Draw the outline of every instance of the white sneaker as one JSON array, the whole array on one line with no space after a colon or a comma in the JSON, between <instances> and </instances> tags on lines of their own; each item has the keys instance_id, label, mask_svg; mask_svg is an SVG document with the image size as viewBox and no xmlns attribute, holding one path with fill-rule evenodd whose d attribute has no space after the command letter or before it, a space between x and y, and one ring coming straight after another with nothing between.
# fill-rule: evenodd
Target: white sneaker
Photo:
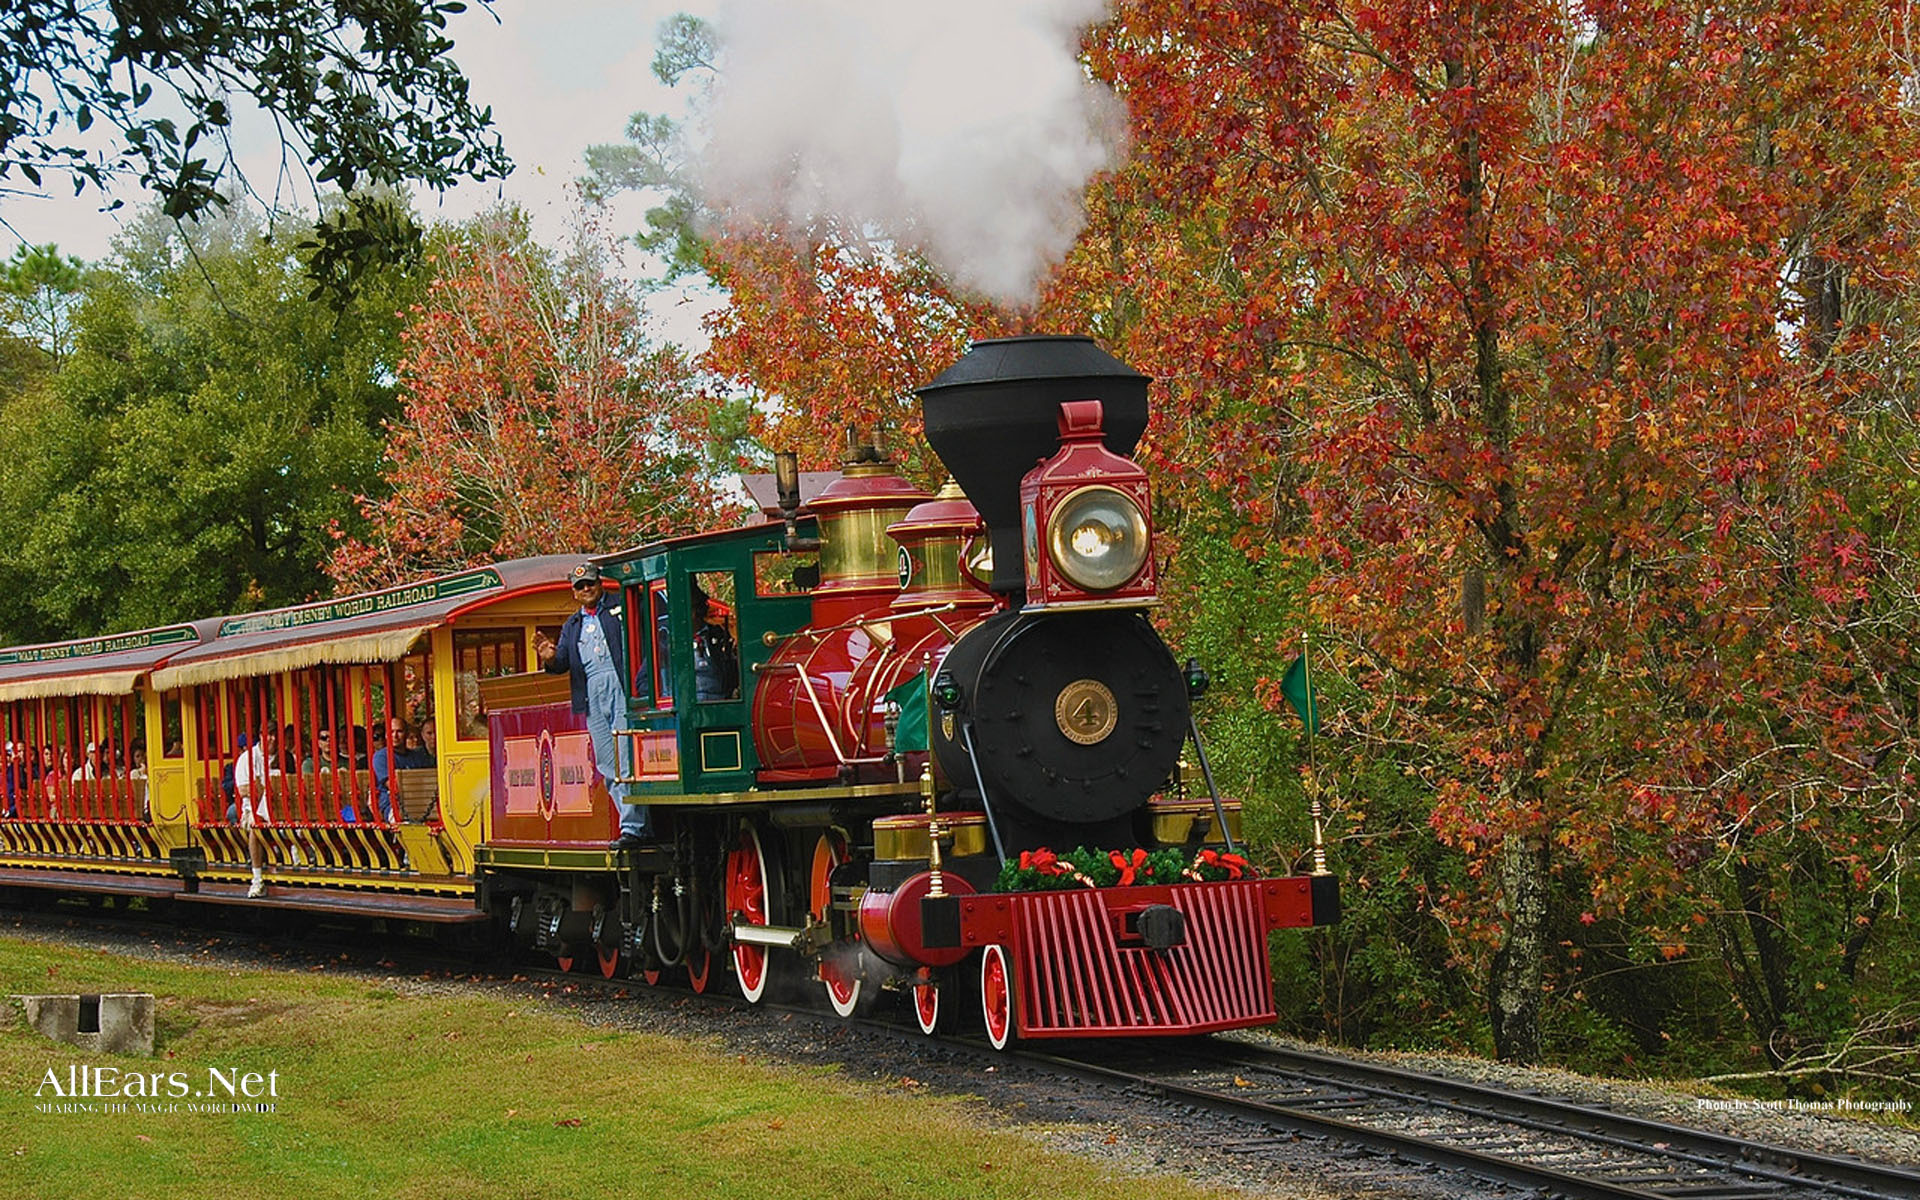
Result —
<instances>
[{"instance_id":1,"label":"white sneaker","mask_svg":"<svg viewBox=\"0 0 1920 1200\"><path fill-rule=\"evenodd\" d=\"M251 883L246 893L246 898L260 898L264 896L265 892L265 886L264 879L256 878Z\"/></svg>"}]
</instances>

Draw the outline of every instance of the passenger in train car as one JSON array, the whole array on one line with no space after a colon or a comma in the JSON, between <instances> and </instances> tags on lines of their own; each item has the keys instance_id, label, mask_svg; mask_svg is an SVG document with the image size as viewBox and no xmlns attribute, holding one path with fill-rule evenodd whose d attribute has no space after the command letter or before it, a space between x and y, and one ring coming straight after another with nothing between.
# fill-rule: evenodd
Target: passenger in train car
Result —
<instances>
[{"instance_id":1,"label":"passenger in train car","mask_svg":"<svg viewBox=\"0 0 1920 1200\"><path fill-rule=\"evenodd\" d=\"M393 818L393 807L390 790L391 770L407 765L397 760L407 736L406 724L398 718L388 719L386 727L388 732L383 742L379 742L371 760L371 771L374 779L379 808L383 819L390 822Z\"/></svg>"},{"instance_id":2,"label":"passenger in train car","mask_svg":"<svg viewBox=\"0 0 1920 1200\"><path fill-rule=\"evenodd\" d=\"M316 732L307 755L301 760L300 769L303 774L314 774L330 771L338 765L332 732L329 728L322 726Z\"/></svg>"},{"instance_id":3,"label":"passenger in train car","mask_svg":"<svg viewBox=\"0 0 1920 1200\"><path fill-rule=\"evenodd\" d=\"M394 756L394 767L401 769L419 769L435 765L431 755L426 752L422 729L409 724L404 729L401 746Z\"/></svg>"},{"instance_id":4,"label":"passenger in train car","mask_svg":"<svg viewBox=\"0 0 1920 1200\"><path fill-rule=\"evenodd\" d=\"M418 745L415 755L416 760L412 765L421 768L437 768L437 756L435 750L437 743L437 725L435 719L429 715L419 724Z\"/></svg>"},{"instance_id":5,"label":"passenger in train car","mask_svg":"<svg viewBox=\"0 0 1920 1200\"><path fill-rule=\"evenodd\" d=\"M239 823L247 832L251 879L247 898L258 898L264 894L265 841L260 829L272 819L268 804L268 779L282 775L276 732L268 725L253 746L243 750L233 763L234 783L239 802Z\"/></svg>"},{"instance_id":6,"label":"passenger in train car","mask_svg":"<svg viewBox=\"0 0 1920 1200\"><path fill-rule=\"evenodd\" d=\"M148 804L149 797L147 786L148 773L145 747L142 741L136 740L129 747L127 753L128 766L125 776L133 784L133 798L137 806L139 819L145 821L152 819Z\"/></svg>"},{"instance_id":7,"label":"passenger in train car","mask_svg":"<svg viewBox=\"0 0 1920 1200\"><path fill-rule=\"evenodd\" d=\"M364 770L368 768L369 755L367 730L360 726L349 724L343 727L339 752L342 756L338 761L337 766L350 767L354 770Z\"/></svg>"},{"instance_id":8,"label":"passenger in train car","mask_svg":"<svg viewBox=\"0 0 1920 1200\"><path fill-rule=\"evenodd\" d=\"M42 748L42 755L39 776L49 819L59 820L59 799L61 784L65 777L61 770L61 762L52 743L45 743Z\"/></svg>"},{"instance_id":9,"label":"passenger in train car","mask_svg":"<svg viewBox=\"0 0 1920 1200\"><path fill-rule=\"evenodd\" d=\"M102 766L98 745L94 742L89 742L85 749L82 760L70 773L70 781L76 783L93 780L105 777Z\"/></svg>"},{"instance_id":10,"label":"passenger in train car","mask_svg":"<svg viewBox=\"0 0 1920 1200\"><path fill-rule=\"evenodd\" d=\"M625 802L625 788L619 781L617 749L613 730L626 705L625 637L620 624L618 606L605 601L600 570L595 563L581 563L569 575L573 597L580 607L565 621L557 645L540 636L535 653L548 673L569 675L573 713L586 715L596 767L603 777L609 795L620 808L620 836L610 843L609 849L624 850L642 843L647 833L648 808Z\"/></svg>"},{"instance_id":11,"label":"passenger in train car","mask_svg":"<svg viewBox=\"0 0 1920 1200\"><path fill-rule=\"evenodd\" d=\"M22 744L9 741L5 743L4 767L0 769L0 788L4 788L4 796L0 798L0 804L4 804L4 810L0 815L10 818L18 817L18 796L29 786L25 772L25 752Z\"/></svg>"},{"instance_id":12,"label":"passenger in train car","mask_svg":"<svg viewBox=\"0 0 1920 1200\"><path fill-rule=\"evenodd\" d=\"M235 763L240 755L244 754L248 746L248 737L243 733L236 736L236 759L223 764L221 775L220 784L225 804L225 821L230 825L237 823L238 817L235 780Z\"/></svg>"}]
</instances>

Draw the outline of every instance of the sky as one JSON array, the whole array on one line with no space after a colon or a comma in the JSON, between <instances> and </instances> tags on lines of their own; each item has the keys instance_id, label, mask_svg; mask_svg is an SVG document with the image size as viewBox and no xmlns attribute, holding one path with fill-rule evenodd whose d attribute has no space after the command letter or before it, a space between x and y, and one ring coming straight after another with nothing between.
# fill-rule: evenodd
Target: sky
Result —
<instances>
[{"instance_id":1,"label":"sky","mask_svg":"<svg viewBox=\"0 0 1920 1200\"><path fill-rule=\"evenodd\" d=\"M582 174L587 146L622 141L629 117L640 110L687 120L693 89L671 90L650 71L660 25L681 10L712 20L722 37L722 72L692 129L689 172L716 211L803 228L825 221L919 249L957 285L1015 306L1028 303L1082 228L1085 181L1123 154L1125 111L1109 89L1089 77L1077 54L1082 30L1105 13L1105 0L971 0L963 7L927 0L499 0L451 18L452 58L468 78L473 102L488 107L515 169L506 180L414 194L415 209L429 220L464 220L505 199L527 209L538 241L566 245L580 208L569 186ZM49 192L35 196L0 193L0 257L12 252L8 237L93 261L106 257L121 222L151 198L130 179L119 184L125 213L101 213L102 194L71 195L70 181L49 175ZM312 204L301 164L285 165L285 149L268 117L237 103L231 141L248 185L283 210ZM710 288L691 286L653 293L646 299L649 333L696 351L704 345L700 319L721 301ZM653 196L618 196L601 224L616 235L640 230ZM75 141L116 149L103 122ZM635 249L628 254L627 274L638 279L650 267Z\"/></svg>"},{"instance_id":2,"label":"sky","mask_svg":"<svg viewBox=\"0 0 1920 1200\"><path fill-rule=\"evenodd\" d=\"M503 198L521 203L531 212L538 238L554 245L564 240L572 207L565 188L583 172L582 151L591 144L621 142L628 117L636 111L679 112L683 98L659 83L650 70L657 27L666 17L683 10L711 16L713 0L497 0L490 13L476 3L449 23L456 46L453 57L469 79L475 104L492 106L495 123L516 166L507 180L459 186L441 197L427 191L416 196L416 206L427 219L458 220L478 213ZM125 214L101 214L104 197L93 189L74 199L69 181L48 176L49 187L43 196L0 195L0 216L11 229L0 228L0 257L22 240L34 244L56 243L62 251L91 261L105 256ZM258 185L272 183L279 150L264 122L240 122L236 140L242 166ZM647 203L637 196L616 207L612 229L638 229ZM130 179L113 192L132 210L150 198Z\"/></svg>"}]
</instances>

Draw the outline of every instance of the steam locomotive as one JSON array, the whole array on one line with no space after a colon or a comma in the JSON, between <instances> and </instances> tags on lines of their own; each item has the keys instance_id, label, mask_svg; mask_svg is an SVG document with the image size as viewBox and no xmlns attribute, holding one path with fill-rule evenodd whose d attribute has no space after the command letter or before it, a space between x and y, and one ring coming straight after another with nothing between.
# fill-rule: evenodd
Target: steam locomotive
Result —
<instances>
[{"instance_id":1,"label":"steam locomotive","mask_svg":"<svg viewBox=\"0 0 1920 1200\"><path fill-rule=\"evenodd\" d=\"M1080 337L984 340L920 391L928 440L953 478L936 496L913 487L869 447L832 475L802 476L784 455L760 518L742 527L659 542L594 559L626 637L627 713L616 733L621 788L651 813L642 845L609 847L618 819L564 677L526 669L567 610L563 559L521 560L345 601L0 653L0 713L10 744L110 747L97 769L46 766L11 781L0 827L0 888L138 895L160 903L271 906L468 926L572 966L708 988L726 971L753 1002L779 987L818 989L843 1017L888 991L905 995L923 1032L976 1020L996 1047L1018 1038L1198 1033L1273 1020L1266 933L1338 919L1335 876L1256 877L1237 852L1238 806L1214 791L1189 707L1206 675L1177 661L1147 617L1158 601L1147 476L1129 456L1146 426L1148 380ZM286 760L265 773L272 886L261 900L244 896L247 834L235 824L227 760L264 736ZM428 744L403 760L400 737L431 728ZM134 780L133 745L162 747Z\"/></svg>"}]
</instances>

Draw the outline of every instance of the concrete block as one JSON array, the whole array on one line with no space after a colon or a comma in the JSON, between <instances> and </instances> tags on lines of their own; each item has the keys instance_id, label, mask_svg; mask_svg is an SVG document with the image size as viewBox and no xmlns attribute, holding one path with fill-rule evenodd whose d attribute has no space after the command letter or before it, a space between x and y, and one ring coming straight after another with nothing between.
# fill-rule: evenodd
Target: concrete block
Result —
<instances>
[{"instance_id":1,"label":"concrete block","mask_svg":"<svg viewBox=\"0 0 1920 1200\"><path fill-rule=\"evenodd\" d=\"M147 993L112 993L96 995L17 995L12 998L23 1007L28 1025L44 1036L91 1052L146 1057L152 1054L154 1042L154 996Z\"/></svg>"}]
</instances>

